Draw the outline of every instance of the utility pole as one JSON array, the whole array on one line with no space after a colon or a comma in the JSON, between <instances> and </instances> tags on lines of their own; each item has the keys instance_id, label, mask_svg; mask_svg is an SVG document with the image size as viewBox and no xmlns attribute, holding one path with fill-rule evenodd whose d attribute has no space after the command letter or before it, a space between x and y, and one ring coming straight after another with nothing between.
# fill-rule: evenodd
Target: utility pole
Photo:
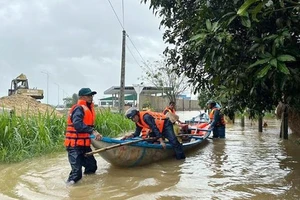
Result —
<instances>
[{"instance_id":1,"label":"utility pole","mask_svg":"<svg viewBox=\"0 0 300 200\"><path fill-rule=\"evenodd\" d=\"M125 83L125 57L126 37L126 32L123 28L122 47L122 51L121 68L121 74L120 85L119 102L119 113L123 113L124 105L124 99Z\"/></svg>"}]
</instances>

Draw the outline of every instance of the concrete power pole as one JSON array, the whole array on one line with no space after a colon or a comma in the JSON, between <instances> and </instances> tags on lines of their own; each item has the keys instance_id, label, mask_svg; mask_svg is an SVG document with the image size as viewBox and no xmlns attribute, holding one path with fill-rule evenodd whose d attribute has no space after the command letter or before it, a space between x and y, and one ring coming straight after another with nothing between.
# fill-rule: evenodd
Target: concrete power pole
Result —
<instances>
[{"instance_id":1,"label":"concrete power pole","mask_svg":"<svg viewBox=\"0 0 300 200\"><path fill-rule=\"evenodd\" d=\"M122 113L124 108L124 99L125 83L125 55L126 39L126 32L127 31L123 30L122 47L122 52L121 69L121 74L120 85L119 102L119 113Z\"/></svg>"}]
</instances>

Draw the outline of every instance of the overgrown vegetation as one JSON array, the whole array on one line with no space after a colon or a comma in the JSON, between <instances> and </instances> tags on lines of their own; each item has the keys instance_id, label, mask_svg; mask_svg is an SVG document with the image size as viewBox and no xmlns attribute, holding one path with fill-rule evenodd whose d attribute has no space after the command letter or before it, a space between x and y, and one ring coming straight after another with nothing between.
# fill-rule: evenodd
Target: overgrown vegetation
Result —
<instances>
[{"instance_id":1,"label":"overgrown vegetation","mask_svg":"<svg viewBox=\"0 0 300 200\"><path fill-rule=\"evenodd\" d=\"M135 129L135 125L132 121L125 118L123 114L117 113L113 113L109 110L99 110L98 112L97 110L96 124L95 128L104 136L113 137L115 137L121 134L124 134L129 131Z\"/></svg>"},{"instance_id":2,"label":"overgrown vegetation","mask_svg":"<svg viewBox=\"0 0 300 200\"><path fill-rule=\"evenodd\" d=\"M166 1L156 0L141 0L145 3L149 1L152 11L161 17L161 26L165 27L164 39L168 45L164 52L169 58L170 65L179 75L184 74L189 78L189 82L194 86L196 92L210 91L217 101L222 103L223 108L227 106L234 111L242 112L247 108L252 110L252 115L263 115L264 112L273 110L280 100L299 110L300 110L300 72L299 68L300 60L300 42L299 38L300 32L300 5L299 1L289 0L240 0L226 1L194 0L184 1L170 0Z\"/></svg>"},{"instance_id":3,"label":"overgrown vegetation","mask_svg":"<svg viewBox=\"0 0 300 200\"><path fill-rule=\"evenodd\" d=\"M31 116L26 113L22 116L18 116L7 112L0 116L0 162L15 162L34 157L55 152L64 151L65 149L63 144L66 125L66 117L59 117L52 113L40 113L34 116ZM107 136L114 137L124 133L125 132L134 129L134 123L119 114L115 114L108 111L97 111L96 128L103 136Z\"/></svg>"}]
</instances>

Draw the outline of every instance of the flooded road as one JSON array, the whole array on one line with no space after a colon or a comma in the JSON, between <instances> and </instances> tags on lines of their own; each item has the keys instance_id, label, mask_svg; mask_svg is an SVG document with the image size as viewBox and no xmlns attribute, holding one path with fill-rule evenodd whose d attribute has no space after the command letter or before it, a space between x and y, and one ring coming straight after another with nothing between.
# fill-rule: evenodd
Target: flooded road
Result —
<instances>
[{"instance_id":1,"label":"flooded road","mask_svg":"<svg viewBox=\"0 0 300 200\"><path fill-rule=\"evenodd\" d=\"M300 148L291 134L288 141L279 139L280 120L267 120L268 126L263 133L258 133L257 124L252 126L246 121L246 127L242 128L238 120L234 125L228 124L226 130L226 139L210 139L195 151L187 153L187 158L183 162L171 159L143 167L129 168L128 169L113 167L98 155L95 156L98 162L98 169L95 175L84 176L80 182L74 186L68 187L64 184L70 170L66 152L34 159L15 164L0 165L0 199L48 200L115 199L149 200L156 199L218 199L222 200L231 199L252 199L256 200L267 199L300 199L300 159L299 152ZM178 112L181 120L190 119L198 114L197 112Z\"/></svg>"}]
</instances>

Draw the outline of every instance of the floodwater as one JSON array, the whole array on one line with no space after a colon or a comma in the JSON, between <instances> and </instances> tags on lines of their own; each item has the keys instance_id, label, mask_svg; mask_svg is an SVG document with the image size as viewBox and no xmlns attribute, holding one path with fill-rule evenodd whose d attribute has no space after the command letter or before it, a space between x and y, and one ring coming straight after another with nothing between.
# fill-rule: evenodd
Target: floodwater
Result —
<instances>
[{"instance_id":1,"label":"floodwater","mask_svg":"<svg viewBox=\"0 0 300 200\"><path fill-rule=\"evenodd\" d=\"M118 168L110 165L97 154L98 168L96 175L83 176L82 180L73 186L66 186L65 182L68 176L70 168L65 152L54 155L37 158L16 164L0 165L0 200L20 199L29 200L47 200L120 199L144 200L161 199L165 200L172 199L218 199L222 200L237 199L252 199L256 200L267 199L275 200L280 199L300 199L300 158L299 154L300 146L295 142L296 138L289 134L289 140L283 140L279 138L280 121L274 120L268 120L268 126L263 133L257 133L257 126L250 126L250 122L246 122L246 127L242 128L238 120L234 125L229 124L226 129L226 139L210 139L195 151L187 153L187 158L183 162L171 159L143 167L129 168ZM181 120L186 120L196 116L198 112L178 112Z\"/></svg>"}]
</instances>

